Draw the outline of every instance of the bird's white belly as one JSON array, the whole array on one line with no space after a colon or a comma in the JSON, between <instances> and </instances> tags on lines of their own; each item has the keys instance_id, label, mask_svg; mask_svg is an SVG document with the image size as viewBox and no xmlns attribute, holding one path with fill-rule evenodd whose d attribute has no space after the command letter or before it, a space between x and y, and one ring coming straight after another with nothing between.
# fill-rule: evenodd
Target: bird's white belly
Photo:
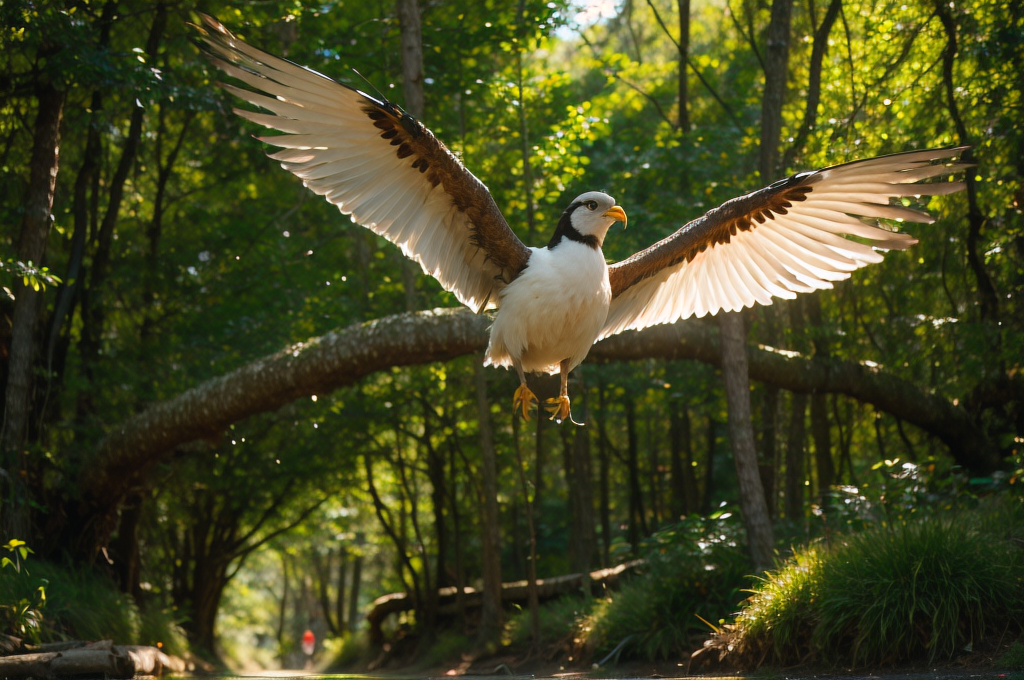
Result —
<instances>
[{"instance_id":1,"label":"bird's white belly","mask_svg":"<svg viewBox=\"0 0 1024 680\"><path fill-rule=\"evenodd\" d=\"M492 328L485 364L509 367L519 358L524 371L553 373L558 372L560 361L568 359L571 369L583 361L605 323L611 298L607 267L601 251L573 241L565 240L554 249L534 249L527 268L502 292L499 309Z\"/></svg>"}]
</instances>

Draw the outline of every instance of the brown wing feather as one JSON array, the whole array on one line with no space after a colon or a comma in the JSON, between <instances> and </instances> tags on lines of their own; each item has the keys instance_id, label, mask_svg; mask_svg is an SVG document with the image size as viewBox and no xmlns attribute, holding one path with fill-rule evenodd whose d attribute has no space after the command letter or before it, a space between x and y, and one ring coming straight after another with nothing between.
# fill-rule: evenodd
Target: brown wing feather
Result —
<instances>
[{"instance_id":1,"label":"brown wing feather","mask_svg":"<svg viewBox=\"0 0 1024 680\"><path fill-rule=\"evenodd\" d=\"M270 113L235 109L240 116L283 134L260 137L263 142L283 148L270 156L303 180L305 185L331 202L355 221L397 244L427 272L476 312L497 304L497 292L524 270L531 251L512 232L486 187L427 128L392 102L378 99L305 68L265 53L244 43L213 18L203 15L205 49L216 66L248 87L221 85L228 91Z\"/></svg>"}]
</instances>

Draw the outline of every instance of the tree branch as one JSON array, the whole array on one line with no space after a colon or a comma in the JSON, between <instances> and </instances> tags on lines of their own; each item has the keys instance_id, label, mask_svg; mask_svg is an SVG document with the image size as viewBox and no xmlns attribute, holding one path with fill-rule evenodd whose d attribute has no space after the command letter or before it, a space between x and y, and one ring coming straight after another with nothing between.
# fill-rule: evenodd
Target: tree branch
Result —
<instances>
[{"instance_id":1,"label":"tree branch","mask_svg":"<svg viewBox=\"0 0 1024 680\"><path fill-rule=\"evenodd\" d=\"M167 401L154 404L116 427L100 444L85 468L79 484L82 491L82 517L88 519L93 535L80 537L95 546L105 545L104 520L113 517L123 493L187 442L218 437L229 425L257 413L273 411L294 400L332 391L380 370L445 361L485 349L490 318L462 309L438 309L429 311L406 313L354 325L292 346L203 383ZM761 347L748 347L750 377L791 391L846 394L915 425L945 442L958 464L973 470L990 470L998 467L1001 455L965 409L877 367L833 359L808 359L798 354ZM592 360L607 362L655 358L696 360L718 366L721 361L716 334L701 323L688 321L615 336L596 344L590 354Z\"/></svg>"}]
</instances>

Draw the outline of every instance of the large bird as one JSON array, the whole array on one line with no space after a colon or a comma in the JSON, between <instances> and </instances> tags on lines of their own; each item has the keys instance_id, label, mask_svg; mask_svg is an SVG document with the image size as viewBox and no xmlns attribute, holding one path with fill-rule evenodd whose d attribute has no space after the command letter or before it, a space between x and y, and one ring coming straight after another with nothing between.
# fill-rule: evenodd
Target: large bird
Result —
<instances>
[{"instance_id":1,"label":"large bird","mask_svg":"<svg viewBox=\"0 0 1024 680\"><path fill-rule=\"evenodd\" d=\"M963 189L963 182L940 180L967 166L956 160L963 148L914 151L859 161L797 175L729 201L626 260L608 266L601 248L609 228L617 221L626 222L626 214L609 194L587 191L567 205L546 248L526 247L511 230L486 187L422 124L393 103L342 84L244 43L212 17L203 16L205 48L215 65L244 86L221 84L226 90L266 112L236 109L238 115L280 133L258 139L281 149L270 156L357 223L390 240L473 311L496 308L484 365L515 367L520 383L512 403L527 419L537 399L527 385L526 372L560 374L560 394L545 406L559 422L571 416L566 382L570 371L583 361L595 341L624 331L763 304L830 286L860 267L883 260L879 249L907 249L916 239L881 225L878 219L932 223L929 214L902 205L904 197L947 194Z\"/></svg>"}]
</instances>

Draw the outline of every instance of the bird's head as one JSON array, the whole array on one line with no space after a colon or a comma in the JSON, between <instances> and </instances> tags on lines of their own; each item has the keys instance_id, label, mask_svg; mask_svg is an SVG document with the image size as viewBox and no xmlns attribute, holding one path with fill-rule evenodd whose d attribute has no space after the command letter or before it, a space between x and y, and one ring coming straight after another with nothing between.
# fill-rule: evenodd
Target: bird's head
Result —
<instances>
[{"instance_id":1,"label":"bird's head","mask_svg":"<svg viewBox=\"0 0 1024 680\"><path fill-rule=\"evenodd\" d=\"M584 236L593 236L597 238L599 243L603 243L604 238L607 231L615 221L623 221L624 227L628 219L623 209L617 205L612 197L602 192L593 191L581 194L570 205L566 212L570 213L571 226Z\"/></svg>"}]
</instances>

